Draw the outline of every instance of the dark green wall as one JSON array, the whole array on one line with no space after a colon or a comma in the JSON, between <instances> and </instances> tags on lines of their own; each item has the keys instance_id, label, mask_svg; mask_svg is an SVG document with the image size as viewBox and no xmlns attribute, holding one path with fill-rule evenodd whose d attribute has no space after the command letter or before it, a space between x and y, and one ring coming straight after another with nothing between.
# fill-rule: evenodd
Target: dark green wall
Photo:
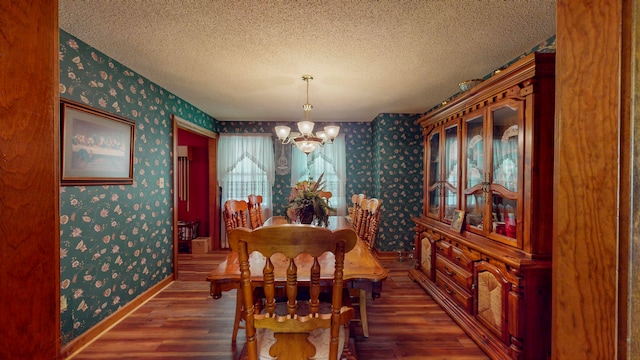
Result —
<instances>
[{"instance_id":1,"label":"dark green wall","mask_svg":"<svg viewBox=\"0 0 640 360\"><path fill-rule=\"evenodd\" d=\"M173 185L171 169L172 133L172 113L208 129L213 129L214 119L161 87L60 29L60 97L116 114L135 121L134 180L133 185L69 186L60 188L60 258L61 302L68 304L60 313L62 342L66 344L171 274L173 265L172 212L171 189ZM159 178L164 178L165 188L159 188L156 184Z\"/></svg>"},{"instance_id":2,"label":"dark green wall","mask_svg":"<svg viewBox=\"0 0 640 360\"><path fill-rule=\"evenodd\" d=\"M413 244L414 224L410 218L422 215L423 181L423 144L422 129L416 122L420 115L392 114L379 114L373 122L373 134L375 153L373 186L374 190L374 196L382 200L382 211L376 248L383 251L409 250Z\"/></svg>"}]
</instances>

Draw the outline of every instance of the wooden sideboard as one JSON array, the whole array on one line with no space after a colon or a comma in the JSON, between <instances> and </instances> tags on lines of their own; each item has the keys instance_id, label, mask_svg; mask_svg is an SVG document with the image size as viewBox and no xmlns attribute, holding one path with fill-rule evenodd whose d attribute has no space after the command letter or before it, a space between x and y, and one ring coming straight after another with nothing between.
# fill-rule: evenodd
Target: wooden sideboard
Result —
<instances>
[{"instance_id":1,"label":"wooden sideboard","mask_svg":"<svg viewBox=\"0 0 640 360\"><path fill-rule=\"evenodd\" d=\"M545 359L551 356L551 261L552 239L555 54L533 53L523 58L418 120L423 128L425 149L424 210L420 217L414 217L417 266L408 275L426 290L490 357L500 359ZM453 220L462 215L463 222L461 227Z\"/></svg>"}]
</instances>

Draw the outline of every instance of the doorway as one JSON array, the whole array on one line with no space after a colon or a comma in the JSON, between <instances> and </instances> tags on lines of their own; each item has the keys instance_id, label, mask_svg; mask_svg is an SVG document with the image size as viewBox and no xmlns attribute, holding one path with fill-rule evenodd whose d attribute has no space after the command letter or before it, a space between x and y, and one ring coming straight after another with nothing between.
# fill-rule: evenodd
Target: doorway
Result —
<instances>
[{"instance_id":1,"label":"doorway","mask_svg":"<svg viewBox=\"0 0 640 360\"><path fill-rule=\"evenodd\" d=\"M177 253L200 253L218 249L220 244L219 237L220 232L219 217L219 192L217 182L217 134L185 120L172 114L174 135L173 142L173 193L174 225L173 229L174 237L174 271L177 276L179 258Z\"/></svg>"}]
</instances>

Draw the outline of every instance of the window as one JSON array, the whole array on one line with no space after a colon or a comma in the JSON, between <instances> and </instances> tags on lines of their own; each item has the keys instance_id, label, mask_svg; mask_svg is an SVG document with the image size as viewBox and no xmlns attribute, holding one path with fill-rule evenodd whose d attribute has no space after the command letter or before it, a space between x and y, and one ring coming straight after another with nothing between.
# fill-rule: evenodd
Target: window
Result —
<instances>
[{"instance_id":1,"label":"window","mask_svg":"<svg viewBox=\"0 0 640 360\"><path fill-rule=\"evenodd\" d=\"M250 194L262 195L263 199L262 205L265 218L271 217L272 209L272 189L274 182L275 174L273 146L271 135L266 134L221 134L218 149L218 180L221 187L221 207L228 200L242 200L247 201ZM221 223L221 247L226 248L228 245L224 223Z\"/></svg>"},{"instance_id":2,"label":"window","mask_svg":"<svg viewBox=\"0 0 640 360\"><path fill-rule=\"evenodd\" d=\"M292 164L291 183L294 184L299 181L311 178L316 181L322 173L324 173L323 180L325 183L325 190L329 191L333 194L329 202L331 207L337 209L337 215L346 215L346 209L347 205L345 192L346 174L346 155L344 135L340 135L335 139L333 144L327 144L323 147L319 147L314 151L308 155L306 155L294 146L292 153Z\"/></svg>"}]
</instances>

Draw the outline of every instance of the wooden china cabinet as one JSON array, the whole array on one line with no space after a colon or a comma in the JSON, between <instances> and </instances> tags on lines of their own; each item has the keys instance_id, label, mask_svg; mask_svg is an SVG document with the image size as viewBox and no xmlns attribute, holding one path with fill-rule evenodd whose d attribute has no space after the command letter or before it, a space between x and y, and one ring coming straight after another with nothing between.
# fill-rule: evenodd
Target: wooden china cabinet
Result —
<instances>
[{"instance_id":1,"label":"wooden china cabinet","mask_svg":"<svg viewBox=\"0 0 640 360\"><path fill-rule=\"evenodd\" d=\"M425 150L424 211L421 217L415 218L416 268L411 270L409 276L423 287L490 357L498 359L543 359L551 357L551 262L552 240L555 53L534 53L525 57L439 108L418 119L424 131ZM451 223L460 213L464 214L462 227L458 230Z\"/></svg>"}]
</instances>

